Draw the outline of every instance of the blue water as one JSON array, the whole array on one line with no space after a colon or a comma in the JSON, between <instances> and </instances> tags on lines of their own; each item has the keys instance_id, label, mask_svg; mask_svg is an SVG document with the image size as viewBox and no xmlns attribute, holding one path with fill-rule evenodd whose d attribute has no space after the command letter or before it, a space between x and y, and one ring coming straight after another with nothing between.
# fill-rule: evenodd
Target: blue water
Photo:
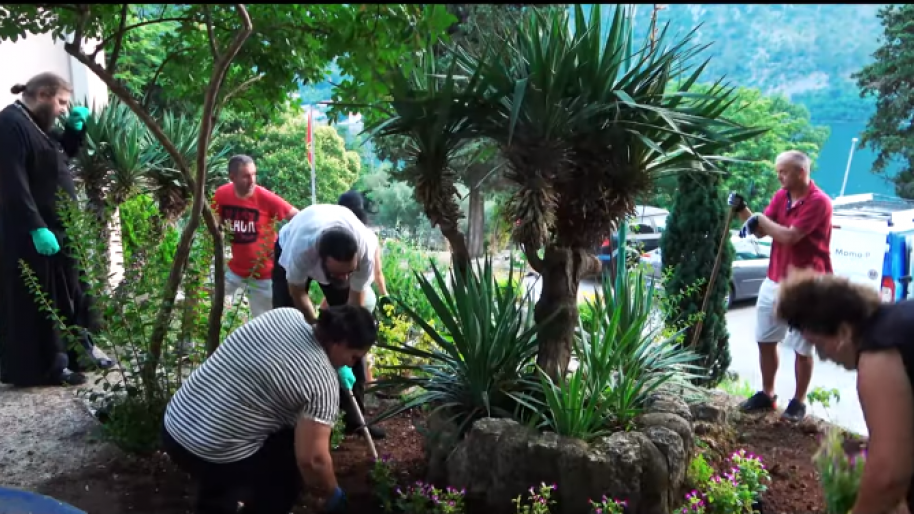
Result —
<instances>
[{"instance_id":1,"label":"blue water","mask_svg":"<svg viewBox=\"0 0 914 514\"><path fill-rule=\"evenodd\" d=\"M859 138L865 127L864 121L857 123L839 123L829 124L831 131L831 135L819 153L819 157L813 168L813 178L819 187L825 190L831 197L837 197L840 191L851 145L851 141L853 137ZM873 174L871 168L876 156L870 149L862 150L858 147L854 153L845 194L874 193L895 196L894 186L882 176Z\"/></svg>"}]
</instances>

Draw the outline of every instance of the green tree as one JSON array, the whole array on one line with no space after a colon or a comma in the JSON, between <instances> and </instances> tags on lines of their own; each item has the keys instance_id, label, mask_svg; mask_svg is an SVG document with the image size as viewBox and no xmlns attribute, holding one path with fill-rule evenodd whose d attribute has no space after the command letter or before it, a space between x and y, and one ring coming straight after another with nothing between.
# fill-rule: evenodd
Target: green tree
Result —
<instances>
[{"instance_id":1,"label":"green tree","mask_svg":"<svg viewBox=\"0 0 914 514\"><path fill-rule=\"evenodd\" d=\"M735 191L748 194L751 183L755 184L755 195L750 200L753 205L765 205L779 187L774 162L778 154L788 150L799 150L809 155L815 165L819 153L829 136L830 130L827 126L816 126L812 124L809 113L805 107L791 102L781 94L767 95L755 88L740 88L735 91L735 102L724 112L727 118L743 126L759 127L769 129L755 138L738 143L722 154L728 158L737 159L741 161L722 164L721 169L727 173L718 184L725 191ZM679 191L680 185L676 177L658 183L656 192L648 203L669 209L673 204L674 192ZM708 92L710 85L697 85L693 88L699 92Z\"/></svg>"},{"instance_id":2,"label":"green tree","mask_svg":"<svg viewBox=\"0 0 914 514\"><path fill-rule=\"evenodd\" d=\"M911 80L911 72L914 67L914 31L912 25L914 18L914 3L884 6L878 13L884 32L881 45L874 54L875 61L854 75L863 97L876 97L876 111L869 120L861 139L861 147L875 150L877 155L872 172L885 175L887 167L892 161L902 161L903 167L896 175L889 177L895 184L897 194L904 198L914 198L914 124L914 85Z\"/></svg>"},{"instance_id":3,"label":"green tree","mask_svg":"<svg viewBox=\"0 0 914 514\"><path fill-rule=\"evenodd\" d=\"M703 94L690 91L705 67L683 68L683 62L701 50L687 39L671 42L662 37L634 48L631 7L615 6L608 38L602 35L602 20L597 11L588 19L577 5L572 21L565 12L529 13L504 37L508 40L479 54L458 50L457 69L427 64L423 73L397 74L393 81L393 119L376 128L379 136L409 136L413 141L407 178L415 185L418 200L452 245L454 267L465 270L469 263L465 249L453 243L458 217L454 171L450 164L456 154L478 139L494 141L506 162L505 178L517 187L504 208L511 219L519 220L513 234L531 266L542 274L542 292L534 311L539 324L537 364L552 377L563 376L569 363L578 319L577 294L581 278L600 269L592 248L634 209L636 200L649 191L657 177L689 171L716 172L718 156L738 142L758 135L761 130L747 129L724 118L724 111L733 95L733 89L719 86ZM674 94L664 94L671 83L681 86Z\"/></svg>"},{"instance_id":4,"label":"green tree","mask_svg":"<svg viewBox=\"0 0 914 514\"><path fill-rule=\"evenodd\" d=\"M730 291L733 248L728 239L724 246L719 267L719 273L713 283L706 310L702 314L702 307L718 253L719 240L724 228L726 213L726 197L720 186L721 176L712 173L681 174L677 181L678 187L666 228L661 238L661 254L668 279L663 285L665 290L673 292L676 304L672 306L673 318L665 321L671 326L689 326L682 343L690 346L699 325L689 323L700 318L700 335L693 349L703 358L695 364L703 367L707 373L704 385L714 386L722 379L730 364L729 339L725 316L727 308L725 298Z\"/></svg>"},{"instance_id":5,"label":"green tree","mask_svg":"<svg viewBox=\"0 0 914 514\"><path fill-rule=\"evenodd\" d=\"M389 69L410 67L410 56L438 38L454 18L435 5L424 8L411 4L390 4L374 6L346 4L217 4L56 4L52 5L6 4L0 11L0 41L21 39L31 34L51 34L66 41L65 51L101 79L111 91L137 115L176 164L180 177L192 192L192 205L176 251L149 342L149 354L142 371L152 384L196 231L202 217L215 244L215 287L209 319L207 346L213 352L219 343L224 297L224 262L222 234L208 205L205 188L212 132L223 106L229 105L259 113L270 113L274 105L284 105L301 78L318 78L333 60L349 78L336 88L336 101L371 101L387 93L385 84L375 78ZM151 78L169 78L168 94L177 99L198 98L200 127L193 167L139 98L124 85L118 74L120 58L144 50L131 46L130 31L157 24L163 33L158 42L168 51ZM96 61L102 51L107 58L105 67Z\"/></svg>"},{"instance_id":6,"label":"green tree","mask_svg":"<svg viewBox=\"0 0 914 514\"><path fill-rule=\"evenodd\" d=\"M311 204L311 172L306 149L307 120L299 117L288 117L280 124L270 126L253 135L241 132L227 135L221 142L231 147L233 153L244 153L254 158L258 171L258 183L279 195L296 207L301 208ZM332 126L319 125L314 128L316 190L318 203L336 203L338 196L352 186L358 178L361 166L359 155L355 152L346 150L343 139Z\"/></svg>"}]
</instances>

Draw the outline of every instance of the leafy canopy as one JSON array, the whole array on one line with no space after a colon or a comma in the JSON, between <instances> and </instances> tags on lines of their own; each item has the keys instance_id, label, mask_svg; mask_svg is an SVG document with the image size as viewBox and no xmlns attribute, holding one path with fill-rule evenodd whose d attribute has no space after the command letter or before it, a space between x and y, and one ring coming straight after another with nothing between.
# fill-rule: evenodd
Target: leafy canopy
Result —
<instances>
[{"instance_id":1,"label":"leafy canopy","mask_svg":"<svg viewBox=\"0 0 914 514\"><path fill-rule=\"evenodd\" d=\"M895 182L897 194L905 198L914 198L914 125L914 85L911 81L911 71L914 66L914 5L910 4L888 5L880 10L878 16L884 28L882 44L874 54L875 61L854 75L860 88L861 96L876 98L876 111L870 119L861 139L862 148L871 147L878 155L873 165L873 172L885 174L892 160L899 160L903 165L901 172L890 178Z\"/></svg>"},{"instance_id":2,"label":"leafy canopy","mask_svg":"<svg viewBox=\"0 0 914 514\"><path fill-rule=\"evenodd\" d=\"M375 73L383 73L395 66L409 67L413 53L439 37L454 19L442 6L407 4L245 4L255 30L231 64L223 85L221 97L235 110L267 117L301 82L312 83L323 79L329 63L334 62L347 78L336 86L335 102L373 101L386 94L385 84L377 80ZM198 97L208 84L216 55L220 55L243 24L233 4L71 4L47 5L7 4L0 8L0 40L17 40L31 34L51 33L58 37L79 32L82 38L93 38L82 46L87 55L104 52L107 67L140 98L153 91L172 101ZM345 113L347 106L334 105L335 114Z\"/></svg>"}]
</instances>

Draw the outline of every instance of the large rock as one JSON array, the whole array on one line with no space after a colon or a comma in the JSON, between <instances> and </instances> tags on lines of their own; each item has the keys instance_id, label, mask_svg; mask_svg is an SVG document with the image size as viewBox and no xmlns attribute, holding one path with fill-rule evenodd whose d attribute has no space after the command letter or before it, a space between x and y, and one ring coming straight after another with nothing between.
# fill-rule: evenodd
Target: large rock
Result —
<instances>
[{"instance_id":1,"label":"large rock","mask_svg":"<svg viewBox=\"0 0 914 514\"><path fill-rule=\"evenodd\" d=\"M452 486L466 488L469 497L484 502L492 513L510 510L512 500L520 495L526 496L528 489L542 482L558 484L556 497L560 502L560 514L591 514L588 500L607 496L628 501L631 513L652 514L669 514L679 491L671 488L674 482L681 482L684 472L683 455L687 454L678 431L658 425L648 427L648 432L622 432L599 438L590 444L550 433L540 434L511 420L486 418L476 422L465 438L447 459L447 481ZM688 421L673 414L652 413L677 417L687 427ZM670 469L670 462L675 462L675 469Z\"/></svg>"}]
</instances>

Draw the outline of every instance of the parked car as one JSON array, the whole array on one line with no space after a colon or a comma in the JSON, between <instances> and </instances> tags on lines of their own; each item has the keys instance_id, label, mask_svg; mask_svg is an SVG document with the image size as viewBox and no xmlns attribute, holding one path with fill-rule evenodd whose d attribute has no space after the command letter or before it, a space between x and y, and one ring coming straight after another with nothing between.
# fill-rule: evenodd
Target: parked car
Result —
<instances>
[{"instance_id":1,"label":"parked car","mask_svg":"<svg viewBox=\"0 0 914 514\"><path fill-rule=\"evenodd\" d=\"M645 253L659 248L660 240L662 233L665 228L669 211L661 208L641 205L637 205L635 215L628 219L629 227L627 235L627 242L629 247L640 253ZM608 267L613 258L615 244L610 245L618 240L615 232L611 237L604 240L597 254L602 263L604 274L608 271Z\"/></svg>"},{"instance_id":2,"label":"parked car","mask_svg":"<svg viewBox=\"0 0 914 514\"><path fill-rule=\"evenodd\" d=\"M730 291L726 299L728 309L736 301L748 300L757 298L761 285L767 275L772 242L770 237L759 239L751 236L745 239L739 238L734 230L731 240L734 247L734 252L731 281L729 285ZM643 254L641 260L646 266L652 280L659 284L662 274L661 250L657 248Z\"/></svg>"}]
</instances>

